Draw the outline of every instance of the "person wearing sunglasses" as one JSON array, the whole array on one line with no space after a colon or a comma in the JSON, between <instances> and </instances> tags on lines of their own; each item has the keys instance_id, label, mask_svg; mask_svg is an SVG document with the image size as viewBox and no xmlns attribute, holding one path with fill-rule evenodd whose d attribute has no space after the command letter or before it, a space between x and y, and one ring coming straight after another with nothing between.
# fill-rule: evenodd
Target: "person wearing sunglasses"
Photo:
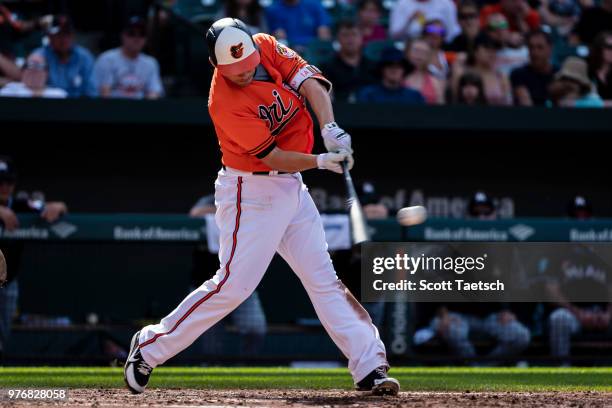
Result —
<instances>
[{"instance_id":1,"label":"person wearing sunglasses","mask_svg":"<svg viewBox=\"0 0 612 408\"><path fill-rule=\"evenodd\" d=\"M129 19L121 35L121 47L107 51L100 55L94 67L94 81L101 97L112 98L145 99L156 99L163 96L164 92L160 76L159 63L152 57L142 53L146 43L146 24L142 18L136 16Z\"/></svg>"},{"instance_id":2,"label":"person wearing sunglasses","mask_svg":"<svg viewBox=\"0 0 612 408\"><path fill-rule=\"evenodd\" d=\"M529 59L529 52L524 43L524 39L521 33L510 31L508 21L504 15L500 13L490 14L487 20L487 24L484 31L497 45L496 69L505 75L509 75L511 71L528 63Z\"/></svg>"},{"instance_id":3,"label":"person wearing sunglasses","mask_svg":"<svg viewBox=\"0 0 612 408\"><path fill-rule=\"evenodd\" d=\"M48 69L45 58L40 54L31 54L28 58L23 69L21 82L11 82L4 86L0 91L0 96L5 97L18 97L29 98L33 97L52 98L67 98L67 92L62 89L47 87L46 85L48 78Z\"/></svg>"},{"instance_id":4,"label":"person wearing sunglasses","mask_svg":"<svg viewBox=\"0 0 612 408\"><path fill-rule=\"evenodd\" d=\"M430 73L435 77L444 82L448 78L450 71L450 65L454 62L455 54L453 53L447 53L442 49L444 44L444 39L446 35L446 29L442 20L434 19L426 22L424 26L421 38L431 47L431 57L428 68Z\"/></svg>"},{"instance_id":5,"label":"person wearing sunglasses","mask_svg":"<svg viewBox=\"0 0 612 408\"><path fill-rule=\"evenodd\" d=\"M475 40L480 31L479 12L477 4L471 0L467 0L458 5L458 20L461 28L461 32L445 49L448 51L459 53L467 53L473 50Z\"/></svg>"}]
</instances>

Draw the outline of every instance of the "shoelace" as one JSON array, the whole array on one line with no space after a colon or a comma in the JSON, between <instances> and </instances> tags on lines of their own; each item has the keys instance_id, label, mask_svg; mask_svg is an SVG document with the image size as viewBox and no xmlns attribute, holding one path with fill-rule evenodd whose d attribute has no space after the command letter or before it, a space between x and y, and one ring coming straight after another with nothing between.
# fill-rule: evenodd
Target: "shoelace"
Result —
<instances>
[{"instance_id":1,"label":"shoelace","mask_svg":"<svg viewBox=\"0 0 612 408\"><path fill-rule=\"evenodd\" d=\"M137 368L137 369L141 374L146 376L150 375L151 371L152 371L152 367L143 359L139 364Z\"/></svg>"},{"instance_id":2,"label":"shoelace","mask_svg":"<svg viewBox=\"0 0 612 408\"><path fill-rule=\"evenodd\" d=\"M378 367L375 371L377 374L381 376L381 378L385 378L387 375L386 369L382 367Z\"/></svg>"}]
</instances>

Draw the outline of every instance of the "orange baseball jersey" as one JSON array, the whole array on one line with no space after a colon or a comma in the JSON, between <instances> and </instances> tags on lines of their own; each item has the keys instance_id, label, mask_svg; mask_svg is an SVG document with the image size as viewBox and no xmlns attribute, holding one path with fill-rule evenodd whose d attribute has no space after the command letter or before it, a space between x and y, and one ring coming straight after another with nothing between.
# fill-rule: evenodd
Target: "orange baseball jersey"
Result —
<instances>
[{"instance_id":1,"label":"orange baseball jersey","mask_svg":"<svg viewBox=\"0 0 612 408\"><path fill-rule=\"evenodd\" d=\"M228 80L216 70L212 80L208 104L222 153L222 163L229 167L248 172L273 170L264 164L260 159L264 157L277 146L284 150L306 153L311 153L313 145L313 123L306 106L305 98L299 94L300 87L307 78L317 78L330 90L332 86L316 67L310 65L294 51L280 43L272 36L265 34L255 34L253 39L259 51L261 59L257 72L266 74L259 80L257 74L253 81L245 87L241 87Z\"/></svg>"}]
</instances>

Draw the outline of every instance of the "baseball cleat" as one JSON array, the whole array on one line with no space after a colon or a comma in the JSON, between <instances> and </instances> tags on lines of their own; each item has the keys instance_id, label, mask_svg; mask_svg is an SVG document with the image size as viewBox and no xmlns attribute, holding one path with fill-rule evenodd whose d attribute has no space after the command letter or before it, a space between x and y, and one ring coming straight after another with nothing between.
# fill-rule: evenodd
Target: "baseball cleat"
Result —
<instances>
[{"instance_id":1,"label":"baseball cleat","mask_svg":"<svg viewBox=\"0 0 612 408\"><path fill-rule=\"evenodd\" d=\"M145 361L141 354L140 349L138 346L138 342L140 331L137 331L131 339L130 350L124 368L124 379L127 386L130 391L135 394L143 393L148 383L153 368Z\"/></svg>"},{"instance_id":2,"label":"baseball cleat","mask_svg":"<svg viewBox=\"0 0 612 408\"><path fill-rule=\"evenodd\" d=\"M398 395L400 389L400 385L398 380L387 376L387 371L386 367L382 366L374 370L362 380L356 384L357 391L370 391L374 395L380 396L383 395L389 395L394 396Z\"/></svg>"}]
</instances>

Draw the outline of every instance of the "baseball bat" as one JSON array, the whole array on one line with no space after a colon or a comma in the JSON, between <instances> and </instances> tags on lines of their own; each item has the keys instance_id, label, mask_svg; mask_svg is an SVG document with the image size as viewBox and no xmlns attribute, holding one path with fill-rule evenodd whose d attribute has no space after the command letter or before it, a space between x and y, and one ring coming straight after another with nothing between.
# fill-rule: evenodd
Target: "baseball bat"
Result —
<instances>
[{"instance_id":1,"label":"baseball bat","mask_svg":"<svg viewBox=\"0 0 612 408\"><path fill-rule=\"evenodd\" d=\"M365 216L360 202L358 198L354 184L348 168L346 160L342 165L344 178L348 195L347 205L349 210L349 215L351 230L351 237L354 245L356 245L366 241L370 241L370 236L367 227Z\"/></svg>"}]
</instances>

